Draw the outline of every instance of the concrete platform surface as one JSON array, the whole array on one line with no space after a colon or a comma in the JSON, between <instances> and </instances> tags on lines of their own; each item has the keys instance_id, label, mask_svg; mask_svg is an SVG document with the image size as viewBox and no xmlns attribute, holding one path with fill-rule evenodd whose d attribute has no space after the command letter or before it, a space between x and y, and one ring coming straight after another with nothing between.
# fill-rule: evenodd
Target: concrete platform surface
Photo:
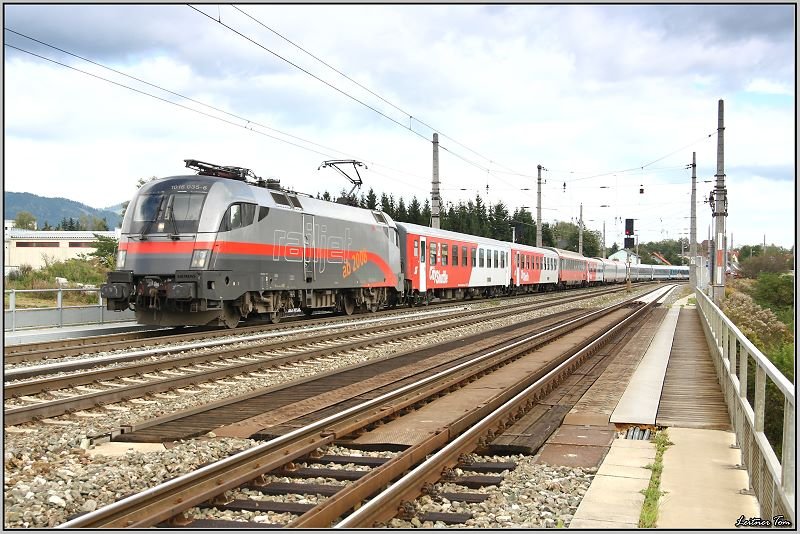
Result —
<instances>
[{"instance_id":1,"label":"concrete platform surface","mask_svg":"<svg viewBox=\"0 0 800 534\"><path fill-rule=\"evenodd\" d=\"M737 518L743 515L747 518L759 516L759 507L755 496L739 493L748 488L748 476L745 470L734 468L740 461L740 451L731 447L735 442L734 433L725 431L671 427L668 431L669 440L673 443L664 453L661 489L665 494L660 498L657 528L722 529L734 529Z\"/></svg>"},{"instance_id":2,"label":"concrete platform surface","mask_svg":"<svg viewBox=\"0 0 800 534\"><path fill-rule=\"evenodd\" d=\"M674 307L669 310L637 368L620 400L610 418L611 423L650 425L655 425L661 393L680 311L679 307Z\"/></svg>"},{"instance_id":3,"label":"concrete platform surface","mask_svg":"<svg viewBox=\"0 0 800 534\"><path fill-rule=\"evenodd\" d=\"M637 528L644 499L642 491L647 488L652 472L645 467L652 463L655 457L655 445L647 441L615 439L610 449L593 480L591 486L582 500L569 526L573 528L608 529Z\"/></svg>"}]
</instances>

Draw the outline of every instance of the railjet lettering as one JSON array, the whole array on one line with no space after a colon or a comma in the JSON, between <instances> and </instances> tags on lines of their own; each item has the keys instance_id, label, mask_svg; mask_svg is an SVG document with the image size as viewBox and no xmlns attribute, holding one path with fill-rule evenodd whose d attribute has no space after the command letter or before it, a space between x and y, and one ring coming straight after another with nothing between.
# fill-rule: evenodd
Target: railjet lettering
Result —
<instances>
[{"instance_id":1,"label":"railjet lettering","mask_svg":"<svg viewBox=\"0 0 800 534\"><path fill-rule=\"evenodd\" d=\"M435 267L431 267L429 271L429 279L433 282L439 284L447 284L449 279L448 273L445 271L438 271Z\"/></svg>"}]
</instances>

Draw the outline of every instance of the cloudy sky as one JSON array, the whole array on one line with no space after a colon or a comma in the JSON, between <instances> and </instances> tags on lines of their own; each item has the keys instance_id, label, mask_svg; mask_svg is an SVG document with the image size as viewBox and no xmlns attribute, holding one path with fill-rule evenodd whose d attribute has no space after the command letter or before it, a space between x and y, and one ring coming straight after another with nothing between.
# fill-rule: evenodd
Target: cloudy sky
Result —
<instances>
[{"instance_id":1,"label":"cloudy sky","mask_svg":"<svg viewBox=\"0 0 800 534\"><path fill-rule=\"evenodd\" d=\"M698 241L706 238L712 215L706 200L716 171L718 99L725 102L725 170L729 199L728 233L737 245L766 241L788 247L795 243L795 6L662 6L553 5L489 6L219 6L218 5L4 6L5 132L4 188L107 207L131 198L138 178L184 174L184 158L246 167L303 193L338 192L350 184L331 169L317 170L322 160L354 158L365 162L364 189L423 199L431 193L432 132L440 133L440 171L443 200L455 203L480 195L489 203L503 202L511 210L526 205L535 214L537 164L544 165L542 194L543 220L577 220L581 203L587 228L601 230L605 221L607 244L622 242L623 218L635 218L641 241L682 237L689 232L692 151L698 154Z\"/></svg>"}]
</instances>

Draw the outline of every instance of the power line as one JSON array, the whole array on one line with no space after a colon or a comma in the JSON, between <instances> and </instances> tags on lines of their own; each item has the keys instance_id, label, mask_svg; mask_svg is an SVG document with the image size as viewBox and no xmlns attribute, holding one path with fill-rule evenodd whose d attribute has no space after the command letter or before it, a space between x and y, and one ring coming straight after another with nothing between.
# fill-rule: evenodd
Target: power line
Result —
<instances>
[{"instance_id":1,"label":"power line","mask_svg":"<svg viewBox=\"0 0 800 534\"><path fill-rule=\"evenodd\" d=\"M405 129L413 133L427 142L431 142L425 136L356 97L339 88L272 50L227 24L216 19L199 9L189 4L186 5L210 20L215 22L281 60L294 67L338 92L356 102ZM446 151L467 163L474 166L479 169L488 173L492 173L491 170L472 161L439 144L440 148Z\"/></svg>"},{"instance_id":2,"label":"power line","mask_svg":"<svg viewBox=\"0 0 800 534\"><path fill-rule=\"evenodd\" d=\"M73 70L133 91L224 122L268 137L315 153L328 158L334 157L331 154L320 152L253 129L250 125L254 125L321 148L330 151L352 157L354 156L343 151L317 143L271 127L224 110L139 78L45 42L5 27L4 30L92 64L157 89L245 122L247 124L238 124L172 101L102 77L80 69L14 46L6 44L6 46ZM384 168L393 172L419 178L424 177L403 171L375 162L369 162L373 165ZM418 186L372 171L376 173L404 184L418 189Z\"/></svg>"},{"instance_id":3,"label":"power line","mask_svg":"<svg viewBox=\"0 0 800 534\"><path fill-rule=\"evenodd\" d=\"M444 133L411 114L354 79L301 46L235 5L232 5L232 7L266 29L327 67L392 107L405 115L411 120L415 121L438 133L442 137L449 139L461 147L466 149L484 159L492 163L513 171L514 170L481 154L469 147L461 143L452 137Z\"/></svg>"}]
</instances>

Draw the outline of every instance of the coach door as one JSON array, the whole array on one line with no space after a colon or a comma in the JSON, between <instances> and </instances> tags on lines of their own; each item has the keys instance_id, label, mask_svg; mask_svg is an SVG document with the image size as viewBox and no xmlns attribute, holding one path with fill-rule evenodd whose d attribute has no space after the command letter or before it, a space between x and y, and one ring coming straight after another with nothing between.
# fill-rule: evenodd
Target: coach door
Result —
<instances>
[{"instance_id":1,"label":"coach door","mask_svg":"<svg viewBox=\"0 0 800 534\"><path fill-rule=\"evenodd\" d=\"M426 241L424 238L420 238L419 270L419 291L423 292L427 291L426 287L427 275L426 262L427 252Z\"/></svg>"},{"instance_id":2,"label":"coach door","mask_svg":"<svg viewBox=\"0 0 800 534\"><path fill-rule=\"evenodd\" d=\"M522 282L520 276L520 252L512 252L515 257L515 263L513 267L515 273L514 282L516 286L520 286Z\"/></svg>"},{"instance_id":3,"label":"coach door","mask_svg":"<svg viewBox=\"0 0 800 534\"><path fill-rule=\"evenodd\" d=\"M313 282L316 278L316 267L317 257L316 248L314 216L303 213L303 265L305 281L309 283Z\"/></svg>"}]
</instances>

